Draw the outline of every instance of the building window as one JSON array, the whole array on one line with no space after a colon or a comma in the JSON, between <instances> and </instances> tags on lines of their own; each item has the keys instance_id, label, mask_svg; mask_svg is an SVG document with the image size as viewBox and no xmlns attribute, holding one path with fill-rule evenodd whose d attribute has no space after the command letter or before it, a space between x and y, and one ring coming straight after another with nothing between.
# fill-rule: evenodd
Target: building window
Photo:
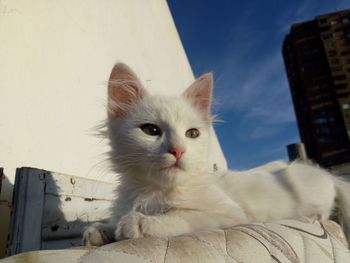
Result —
<instances>
[{"instance_id":1,"label":"building window","mask_svg":"<svg viewBox=\"0 0 350 263\"><path fill-rule=\"evenodd\" d=\"M333 42L329 42L325 44L327 49L332 50L336 49L335 48L335 46Z\"/></svg>"},{"instance_id":2,"label":"building window","mask_svg":"<svg viewBox=\"0 0 350 263\"><path fill-rule=\"evenodd\" d=\"M329 52L328 50L328 54L331 58L332 57L337 55L337 52L334 50L330 50Z\"/></svg>"},{"instance_id":3,"label":"building window","mask_svg":"<svg viewBox=\"0 0 350 263\"><path fill-rule=\"evenodd\" d=\"M328 24L328 22L327 18L324 18L319 20L319 24L322 25Z\"/></svg>"},{"instance_id":4,"label":"building window","mask_svg":"<svg viewBox=\"0 0 350 263\"><path fill-rule=\"evenodd\" d=\"M319 90L320 90L320 86L318 85L314 85L316 86L312 86L311 89L310 87L311 91L315 92Z\"/></svg>"},{"instance_id":5,"label":"building window","mask_svg":"<svg viewBox=\"0 0 350 263\"><path fill-rule=\"evenodd\" d=\"M335 25L339 22L336 20L332 20L331 23L331 25Z\"/></svg>"},{"instance_id":6,"label":"building window","mask_svg":"<svg viewBox=\"0 0 350 263\"><path fill-rule=\"evenodd\" d=\"M320 143L323 144L328 144L332 142L332 138L328 137L320 137L319 140Z\"/></svg>"},{"instance_id":7,"label":"building window","mask_svg":"<svg viewBox=\"0 0 350 263\"><path fill-rule=\"evenodd\" d=\"M339 45L342 47L347 47L348 45L348 43L344 40L340 41L339 40Z\"/></svg>"},{"instance_id":8,"label":"building window","mask_svg":"<svg viewBox=\"0 0 350 263\"><path fill-rule=\"evenodd\" d=\"M318 129L318 133L323 134L329 134L330 133L330 129L327 127L321 127Z\"/></svg>"},{"instance_id":9,"label":"building window","mask_svg":"<svg viewBox=\"0 0 350 263\"><path fill-rule=\"evenodd\" d=\"M314 122L317 124L324 124L328 123L328 119L325 117L318 117L314 119Z\"/></svg>"},{"instance_id":10,"label":"building window","mask_svg":"<svg viewBox=\"0 0 350 263\"><path fill-rule=\"evenodd\" d=\"M338 72L343 70L343 67L341 66L336 66L338 67L333 67L332 70L334 72Z\"/></svg>"},{"instance_id":11,"label":"building window","mask_svg":"<svg viewBox=\"0 0 350 263\"><path fill-rule=\"evenodd\" d=\"M335 96L338 98L347 98L348 97L348 93L339 93Z\"/></svg>"},{"instance_id":12,"label":"building window","mask_svg":"<svg viewBox=\"0 0 350 263\"><path fill-rule=\"evenodd\" d=\"M324 83L320 85L320 88L323 90L327 89L328 87L329 89L329 84L325 83ZM325 112L322 113L325 114Z\"/></svg>"},{"instance_id":13,"label":"building window","mask_svg":"<svg viewBox=\"0 0 350 263\"><path fill-rule=\"evenodd\" d=\"M334 76L333 79L336 80L346 80L346 75L337 75L339 76Z\"/></svg>"},{"instance_id":14,"label":"building window","mask_svg":"<svg viewBox=\"0 0 350 263\"><path fill-rule=\"evenodd\" d=\"M339 59L335 58L332 58L331 60L330 58L330 64L334 65L338 65L340 62L339 63Z\"/></svg>"},{"instance_id":15,"label":"building window","mask_svg":"<svg viewBox=\"0 0 350 263\"><path fill-rule=\"evenodd\" d=\"M343 18L342 19L342 23L345 24L349 23L350 22L349 18L345 17Z\"/></svg>"},{"instance_id":16,"label":"building window","mask_svg":"<svg viewBox=\"0 0 350 263\"><path fill-rule=\"evenodd\" d=\"M306 48L303 49L303 55L310 55L311 53L311 49L306 47Z\"/></svg>"},{"instance_id":17,"label":"building window","mask_svg":"<svg viewBox=\"0 0 350 263\"><path fill-rule=\"evenodd\" d=\"M350 109L350 103L343 103L342 105L342 109Z\"/></svg>"},{"instance_id":18,"label":"building window","mask_svg":"<svg viewBox=\"0 0 350 263\"><path fill-rule=\"evenodd\" d=\"M331 33L327 33L329 34L323 34L322 37L323 40L332 39L333 39L333 34Z\"/></svg>"},{"instance_id":19,"label":"building window","mask_svg":"<svg viewBox=\"0 0 350 263\"><path fill-rule=\"evenodd\" d=\"M325 25L319 28L320 32L324 32L329 31L331 30L331 26L329 25Z\"/></svg>"},{"instance_id":20,"label":"building window","mask_svg":"<svg viewBox=\"0 0 350 263\"><path fill-rule=\"evenodd\" d=\"M343 89L347 88L347 83L343 83L341 84L337 84L334 86L336 90L337 89Z\"/></svg>"}]
</instances>

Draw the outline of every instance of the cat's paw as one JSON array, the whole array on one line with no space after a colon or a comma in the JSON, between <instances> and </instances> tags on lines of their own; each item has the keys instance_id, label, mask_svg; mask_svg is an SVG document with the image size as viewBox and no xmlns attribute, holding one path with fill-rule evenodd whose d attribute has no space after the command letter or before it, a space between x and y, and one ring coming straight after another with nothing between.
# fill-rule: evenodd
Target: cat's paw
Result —
<instances>
[{"instance_id":1,"label":"cat's paw","mask_svg":"<svg viewBox=\"0 0 350 263\"><path fill-rule=\"evenodd\" d=\"M115 231L115 236L116 240L132 239L137 238L145 237L151 235L149 234L150 222L150 216L146 216L141 213L137 212L132 212L122 217L117 226L116 233Z\"/></svg>"},{"instance_id":2,"label":"cat's paw","mask_svg":"<svg viewBox=\"0 0 350 263\"><path fill-rule=\"evenodd\" d=\"M84 246L101 246L112 242L115 241L114 237L114 233L115 227L111 226L113 225L99 223L95 223L87 228L84 232L82 242Z\"/></svg>"}]
</instances>

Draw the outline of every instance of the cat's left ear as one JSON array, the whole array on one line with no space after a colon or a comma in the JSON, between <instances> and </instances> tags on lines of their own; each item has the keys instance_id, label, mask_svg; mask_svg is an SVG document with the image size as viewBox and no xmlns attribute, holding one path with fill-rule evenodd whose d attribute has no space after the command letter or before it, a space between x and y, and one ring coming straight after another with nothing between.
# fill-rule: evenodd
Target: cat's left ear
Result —
<instances>
[{"instance_id":1,"label":"cat's left ear","mask_svg":"<svg viewBox=\"0 0 350 263\"><path fill-rule=\"evenodd\" d=\"M198 78L183 94L182 96L189 100L199 111L201 113L204 115L205 119L210 120L211 118L211 106L212 100L213 80L213 76L211 73L207 73Z\"/></svg>"}]
</instances>

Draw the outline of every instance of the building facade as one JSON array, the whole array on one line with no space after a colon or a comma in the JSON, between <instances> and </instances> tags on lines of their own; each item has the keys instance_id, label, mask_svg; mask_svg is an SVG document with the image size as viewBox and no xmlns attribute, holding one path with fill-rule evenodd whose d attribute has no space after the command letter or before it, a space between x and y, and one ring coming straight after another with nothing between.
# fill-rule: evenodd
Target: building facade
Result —
<instances>
[{"instance_id":1,"label":"building facade","mask_svg":"<svg viewBox=\"0 0 350 263\"><path fill-rule=\"evenodd\" d=\"M292 25L290 32L285 38L283 45L283 55L301 139L305 146L308 157L325 167L329 167L350 162L350 35L350 9L318 16L314 20Z\"/></svg>"}]
</instances>

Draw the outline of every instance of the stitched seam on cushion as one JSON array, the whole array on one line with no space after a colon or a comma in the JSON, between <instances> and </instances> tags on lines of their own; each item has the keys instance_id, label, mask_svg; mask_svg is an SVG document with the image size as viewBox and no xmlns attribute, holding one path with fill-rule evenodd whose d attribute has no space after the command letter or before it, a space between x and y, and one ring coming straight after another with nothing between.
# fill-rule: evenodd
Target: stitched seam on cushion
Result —
<instances>
[{"instance_id":1,"label":"stitched seam on cushion","mask_svg":"<svg viewBox=\"0 0 350 263\"><path fill-rule=\"evenodd\" d=\"M228 253L227 246L227 235L225 230L222 231L224 232L225 246L226 253L233 261L233 262L237 263L237 261Z\"/></svg>"},{"instance_id":2,"label":"stitched seam on cushion","mask_svg":"<svg viewBox=\"0 0 350 263\"><path fill-rule=\"evenodd\" d=\"M296 253L292 247L287 240L285 240L282 236L268 228L266 224L264 222L263 227L264 231L261 232L256 229L245 226L238 230L248 235L256 240L263 246L264 246L270 255L275 260L279 260L273 256L272 251L270 251L271 246L272 247L278 251L285 257L289 260L295 262L295 263L299 263L301 262L298 255ZM295 258L289 258L288 254L287 254L283 252L286 252L273 242L272 242L268 240L274 236L274 235L282 240L286 246L288 250L292 252L292 253ZM265 245L260 239L253 235L249 233L250 232L245 229L252 230L262 238L266 241L268 242L269 246ZM260 226L256 224L256 228L257 226L260 230Z\"/></svg>"},{"instance_id":3,"label":"stitched seam on cushion","mask_svg":"<svg viewBox=\"0 0 350 263\"><path fill-rule=\"evenodd\" d=\"M191 238L195 240L197 240L201 243L205 244L211 247L215 250L217 251L216 247L214 245L207 241L199 238L196 236L192 235Z\"/></svg>"},{"instance_id":4,"label":"stitched seam on cushion","mask_svg":"<svg viewBox=\"0 0 350 263\"><path fill-rule=\"evenodd\" d=\"M167 245L164 256L164 259L163 263L167 262L166 261L166 259L168 251L170 244L170 238L168 238Z\"/></svg>"},{"instance_id":5,"label":"stitched seam on cushion","mask_svg":"<svg viewBox=\"0 0 350 263\"><path fill-rule=\"evenodd\" d=\"M329 237L331 246L332 250L333 256L333 261L336 263L337 261L336 260L336 256L335 251L336 251L334 246L334 242L330 235L329 234L330 238Z\"/></svg>"},{"instance_id":6,"label":"stitched seam on cushion","mask_svg":"<svg viewBox=\"0 0 350 263\"><path fill-rule=\"evenodd\" d=\"M239 231L245 234L246 235L247 235L254 239L258 242L265 248L267 252L270 256L271 260L273 258L271 253L269 249L263 242L253 235L252 235L245 231L241 229L236 231Z\"/></svg>"},{"instance_id":7,"label":"stitched seam on cushion","mask_svg":"<svg viewBox=\"0 0 350 263\"><path fill-rule=\"evenodd\" d=\"M333 234L333 233L326 230L327 234L328 232L329 239L332 239L334 244L335 243L336 243L342 247L343 247L347 250L348 250L350 249L346 246L344 246L343 242L341 242L338 238L338 236ZM348 242L347 239L346 241Z\"/></svg>"},{"instance_id":8,"label":"stitched seam on cushion","mask_svg":"<svg viewBox=\"0 0 350 263\"><path fill-rule=\"evenodd\" d=\"M304 258L303 262L308 262L307 257L306 250L307 252L306 246L306 242L305 242L306 240L304 236L302 235L300 235L302 239L303 247L303 258Z\"/></svg>"},{"instance_id":9,"label":"stitched seam on cushion","mask_svg":"<svg viewBox=\"0 0 350 263\"><path fill-rule=\"evenodd\" d=\"M284 243L288 250L292 252L292 253L295 257L298 263L299 261L300 263L299 257L295 251L294 249L289 242L276 231L276 232L269 229L267 225L264 222L263 224L265 228L266 234L270 237L272 237L274 235L281 239ZM286 252L282 249L271 242L270 241L268 242L272 245L279 251L288 258L284 252ZM262 237L266 239L263 235Z\"/></svg>"},{"instance_id":10,"label":"stitched seam on cushion","mask_svg":"<svg viewBox=\"0 0 350 263\"><path fill-rule=\"evenodd\" d=\"M328 234L329 238L329 241L331 244L333 257L333 261L336 262L337 262L335 256L335 249L333 241L333 240Z\"/></svg>"}]
</instances>

